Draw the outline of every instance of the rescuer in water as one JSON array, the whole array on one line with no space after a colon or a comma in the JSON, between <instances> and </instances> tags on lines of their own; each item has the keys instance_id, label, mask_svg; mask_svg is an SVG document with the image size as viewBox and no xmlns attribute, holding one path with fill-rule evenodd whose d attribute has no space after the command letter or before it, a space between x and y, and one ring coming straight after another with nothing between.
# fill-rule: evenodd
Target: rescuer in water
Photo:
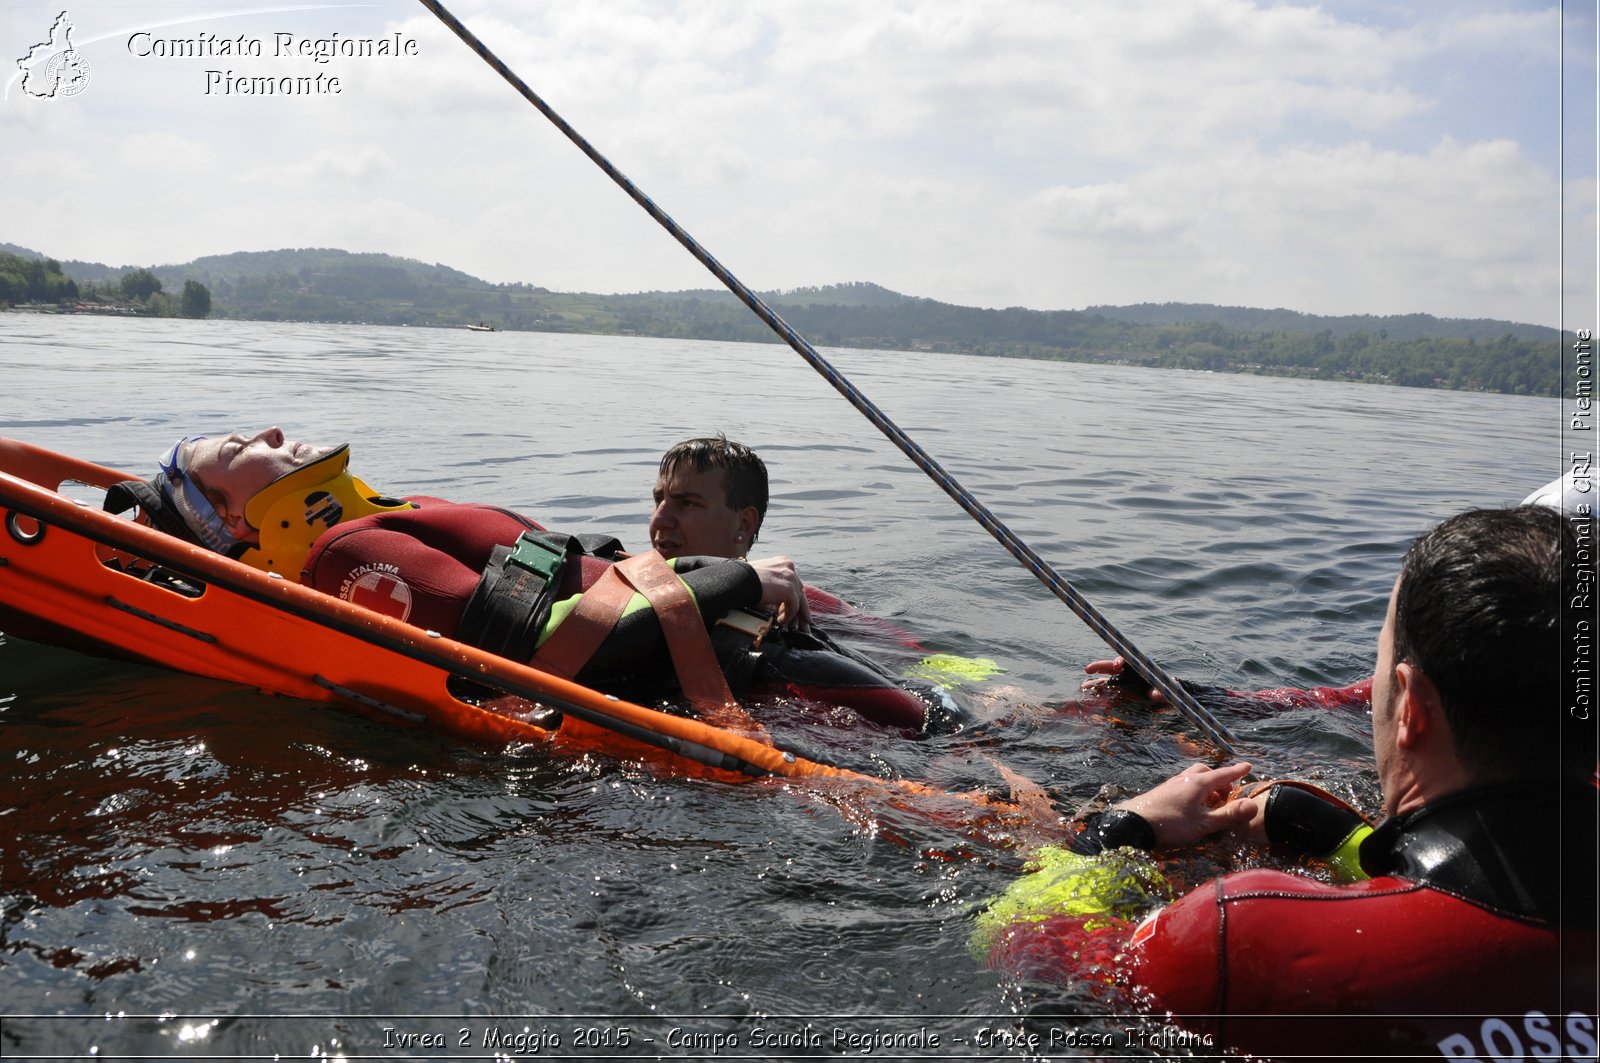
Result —
<instances>
[{"instance_id":1,"label":"rescuer in water","mask_svg":"<svg viewBox=\"0 0 1600 1063\"><path fill-rule=\"evenodd\" d=\"M193 437L178 442L161 461L161 473L152 481L203 545L261 568L293 571L314 542L333 524L379 513L421 509L421 503L384 498L348 471L348 445L322 446L288 440L276 426L251 436ZM767 499L766 468L752 450L726 440L689 440L673 448L663 459L651 529L652 540L664 557L744 558L764 518ZM779 585L770 591L799 624L805 610L792 593L792 561L778 558L756 563L760 571L781 573L768 581ZM329 510L307 514L294 512L307 493L326 497Z\"/></svg>"},{"instance_id":2,"label":"rescuer in water","mask_svg":"<svg viewBox=\"0 0 1600 1063\"><path fill-rule=\"evenodd\" d=\"M769 480L765 464L752 448L720 436L687 439L668 449L661 459L652 493L653 507L649 523L650 545L666 558L688 555L744 558L756 541L769 503Z\"/></svg>"},{"instance_id":3,"label":"rescuer in water","mask_svg":"<svg viewBox=\"0 0 1600 1063\"><path fill-rule=\"evenodd\" d=\"M349 446L318 446L289 440L274 427L258 433L185 438L168 451L155 478L124 483L107 495L106 507L117 512L136 502L157 527L263 570L296 575L308 585L402 620L636 701L670 697L675 684L694 702L726 703L746 691L786 694L849 706L872 721L916 732L926 729L941 701L936 694L899 683L864 658L803 637L810 616L806 591L788 557L748 561L686 550L728 550L753 541L765 503L765 467L760 468L760 504L741 508L731 524L706 505L711 519L660 522L674 527L670 560L655 551L629 558L613 538L557 536L512 510L423 497L385 498L349 472ZM769 610L790 633L761 648L758 636L765 624L754 610ZM711 682L702 700L690 690L703 679ZM698 625L707 635L689 641L685 633ZM591 593L601 580L611 588L602 596ZM742 464L760 460L742 447ZM697 654L698 664L686 664L683 653ZM715 646L689 648L713 636Z\"/></svg>"},{"instance_id":4,"label":"rescuer in water","mask_svg":"<svg viewBox=\"0 0 1600 1063\"><path fill-rule=\"evenodd\" d=\"M1277 783L1241 796L1233 792L1250 765L1191 766L1150 791L1082 820L1071 844L1038 852L1033 873L1016 883L980 917L973 945L994 964L1041 978L1126 980L1157 1014L1170 1013L1216 1048L1264 1056L1352 1055L1591 1059L1596 1049L1596 733L1591 688L1569 686L1563 642L1593 631L1594 605L1564 594L1563 570L1579 556L1574 529L1553 507L1532 506L1460 514L1417 539L1404 559L1381 631L1372 686L1373 743L1384 818L1375 828L1346 804L1304 784ZM1266 868L1233 873L1199 887L1135 925L1167 883L1142 850L1171 850L1229 828L1324 865L1339 884Z\"/></svg>"},{"instance_id":5,"label":"rescuer in water","mask_svg":"<svg viewBox=\"0 0 1600 1063\"><path fill-rule=\"evenodd\" d=\"M667 559L683 556L745 557L762 530L769 500L768 472L760 456L747 445L720 436L687 439L669 448L661 458L654 486L649 535L652 546ZM951 687L983 680L1001 669L993 661L941 653L929 654L913 634L883 619L863 612L833 594L808 584L805 589L809 617L826 616L831 633L895 653L915 652L920 658L913 669L919 677ZM965 713L961 708L947 701L943 708L959 717Z\"/></svg>"}]
</instances>

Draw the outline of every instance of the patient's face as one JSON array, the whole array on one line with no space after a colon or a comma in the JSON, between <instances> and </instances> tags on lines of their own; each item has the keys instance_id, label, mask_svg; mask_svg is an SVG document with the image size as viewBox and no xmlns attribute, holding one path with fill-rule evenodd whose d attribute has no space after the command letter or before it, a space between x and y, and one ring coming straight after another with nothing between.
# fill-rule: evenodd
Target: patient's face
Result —
<instances>
[{"instance_id":1,"label":"patient's face","mask_svg":"<svg viewBox=\"0 0 1600 1063\"><path fill-rule=\"evenodd\" d=\"M287 440L280 428L273 427L252 435L241 433L199 439L189 444L187 470L238 539L248 538L248 526L243 517L246 503L265 487L279 478L329 453L333 448Z\"/></svg>"}]
</instances>

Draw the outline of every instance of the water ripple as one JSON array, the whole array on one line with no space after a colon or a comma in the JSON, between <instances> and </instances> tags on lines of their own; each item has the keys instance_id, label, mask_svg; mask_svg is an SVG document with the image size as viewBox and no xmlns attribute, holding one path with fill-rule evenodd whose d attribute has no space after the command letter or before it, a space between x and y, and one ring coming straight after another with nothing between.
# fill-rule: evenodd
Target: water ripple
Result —
<instances>
[{"instance_id":1,"label":"water ripple","mask_svg":"<svg viewBox=\"0 0 1600 1063\"><path fill-rule=\"evenodd\" d=\"M260 1054L263 1044L326 1052L328 1022L261 1015L615 1015L637 1024L722 1032L789 1017L917 1013L948 1037L989 1019L1065 1008L1089 1028L1119 1029L1083 986L1048 991L987 972L966 951L970 912L1017 873L1023 843L975 835L961 815L868 791L685 779L618 758L484 750L223 684L5 639L0 640L0 753L10 774L0 809L0 935L10 1012L162 1016L173 1009L258 1017L192 1026L183 1019L103 1019L87 1034L36 1020L7 1020L7 1045L36 1055L119 1054ZM1156 781L1204 751L1182 714L1137 701L1080 700L1081 667L1108 648L791 354L777 347L512 332L486 346L463 332L247 322L105 321L0 314L0 361L12 409L0 432L116 466L143 471L180 434L277 423L296 436L350 440L361 477L382 490L509 504L552 526L608 531L642 543L657 454L679 439L723 430L766 456L775 491L761 546L796 558L807 579L914 634L926 649L995 660L1000 676L961 692L977 721L968 732L921 741L847 728L793 704L770 707L775 728L873 774L1003 788L993 757L1052 791L1065 807ZM1412 535L1459 508L1512 502L1552 476L1553 402L1086 365L840 350L835 363L1142 648L1182 677L1235 690L1354 682L1368 673L1398 559ZM1367 806L1375 796L1368 715L1358 710L1283 709L1218 695L1243 750L1270 771L1306 775ZM1202 849L1174 872L1202 878L1238 854ZM895 643L872 651L906 668L924 652ZM129 394L161 394L161 407L115 414ZM344 1019L346 1047L371 1044L371 1030Z\"/></svg>"}]
</instances>

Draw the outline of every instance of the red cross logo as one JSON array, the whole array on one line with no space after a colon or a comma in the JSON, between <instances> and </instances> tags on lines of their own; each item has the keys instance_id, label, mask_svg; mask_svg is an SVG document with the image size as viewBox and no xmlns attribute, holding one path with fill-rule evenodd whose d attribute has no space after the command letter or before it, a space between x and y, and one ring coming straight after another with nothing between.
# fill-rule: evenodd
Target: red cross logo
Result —
<instances>
[{"instance_id":1,"label":"red cross logo","mask_svg":"<svg viewBox=\"0 0 1600 1063\"><path fill-rule=\"evenodd\" d=\"M393 617L403 621L407 619L412 607L412 594L406 583L387 573L373 571L362 574L349 588L347 600L379 613Z\"/></svg>"}]
</instances>

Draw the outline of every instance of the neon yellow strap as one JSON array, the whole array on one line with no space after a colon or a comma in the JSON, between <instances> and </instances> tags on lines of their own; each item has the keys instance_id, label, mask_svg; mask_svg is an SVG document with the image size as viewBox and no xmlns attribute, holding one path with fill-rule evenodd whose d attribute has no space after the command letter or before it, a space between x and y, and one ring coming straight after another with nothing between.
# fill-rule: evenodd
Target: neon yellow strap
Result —
<instances>
[{"instance_id":1,"label":"neon yellow strap","mask_svg":"<svg viewBox=\"0 0 1600 1063\"><path fill-rule=\"evenodd\" d=\"M1087 857L1062 847L1049 846L1038 851L1030 860L1031 872L1015 882L978 915L970 945L977 954L985 953L1007 928L1018 921L1037 922L1058 915L1104 915L1136 920L1151 908L1170 899L1170 886L1150 856L1134 849L1118 849Z\"/></svg>"},{"instance_id":2,"label":"neon yellow strap","mask_svg":"<svg viewBox=\"0 0 1600 1063\"><path fill-rule=\"evenodd\" d=\"M1362 822L1356 826L1339 844L1326 859L1337 879L1343 882L1351 882L1360 881L1370 877L1362 870L1359 857L1360 844L1373 832L1374 827Z\"/></svg>"},{"instance_id":3,"label":"neon yellow strap","mask_svg":"<svg viewBox=\"0 0 1600 1063\"><path fill-rule=\"evenodd\" d=\"M934 654L924 658L907 672L910 677L924 680L945 689L952 689L961 685L981 682L1005 670L990 658L973 658L947 654Z\"/></svg>"},{"instance_id":4,"label":"neon yellow strap","mask_svg":"<svg viewBox=\"0 0 1600 1063\"><path fill-rule=\"evenodd\" d=\"M552 603L549 617L539 636L537 645L541 647L583 597L581 592L564 599ZM649 600L642 594L635 592L620 615L625 617L641 610L650 608ZM698 610L697 598L692 588L685 584L691 599L695 601ZM671 559L666 563L675 569L676 559Z\"/></svg>"}]
</instances>

